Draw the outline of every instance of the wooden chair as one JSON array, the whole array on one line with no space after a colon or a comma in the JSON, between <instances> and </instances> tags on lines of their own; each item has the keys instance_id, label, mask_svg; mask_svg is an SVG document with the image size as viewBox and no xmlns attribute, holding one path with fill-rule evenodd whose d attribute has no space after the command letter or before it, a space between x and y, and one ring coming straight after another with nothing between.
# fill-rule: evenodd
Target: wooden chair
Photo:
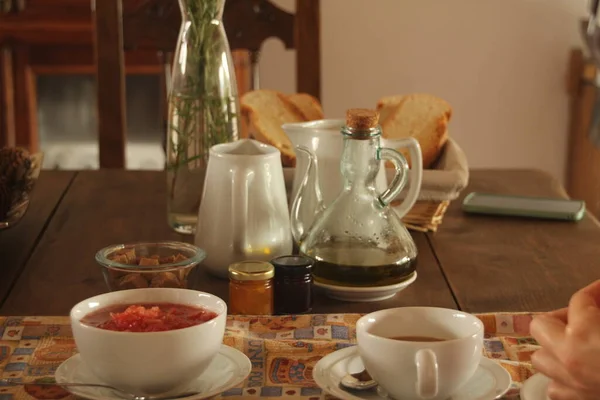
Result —
<instances>
[{"instance_id":1,"label":"wooden chair","mask_svg":"<svg viewBox=\"0 0 600 400\"><path fill-rule=\"evenodd\" d=\"M598 89L595 83L598 70L593 60L585 56L581 49L573 49L571 53L567 85L567 89L570 99L570 113L569 146L567 161L566 188L571 197L585 201L588 209L595 217L600 218L600 191L598 191L598 184L600 177L600 149L590 140L589 136L594 116L598 93Z\"/></svg>"},{"instance_id":2,"label":"wooden chair","mask_svg":"<svg viewBox=\"0 0 600 400\"><path fill-rule=\"evenodd\" d=\"M126 131L124 53L127 49L149 46L158 50L166 67L162 86L166 87L170 70L170 60L176 43L180 25L179 9L175 0L138 0L128 3L128 8L123 10L122 0L96 0L93 12L96 73L100 168L123 168L125 164ZM320 37L319 0L296 0L296 13L292 14L279 9L267 0L226 0L223 20L231 48L234 52L238 85L241 94L249 89L258 87L258 60L262 43L272 36L282 40L286 48L296 48L297 91L309 93L320 99Z\"/></svg>"},{"instance_id":3,"label":"wooden chair","mask_svg":"<svg viewBox=\"0 0 600 400\"><path fill-rule=\"evenodd\" d=\"M569 106L570 110L569 145L567 160L566 187L568 192L571 197L585 201L588 211L593 214L596 218L600 218L600 192L597 187L600 180L600 147L590 139L590 131L599 129L593 125L595 116L600 110L595 109L598 105L597 99L600 92L596 83L599 70L600 59L595 59L593 55L600 56L600 34L593 38L586 36L587 20L582 20L580 28L586 49L575 48L571 50L567 79L567 91L570 102Z\"/></svg>"}]
</instances>

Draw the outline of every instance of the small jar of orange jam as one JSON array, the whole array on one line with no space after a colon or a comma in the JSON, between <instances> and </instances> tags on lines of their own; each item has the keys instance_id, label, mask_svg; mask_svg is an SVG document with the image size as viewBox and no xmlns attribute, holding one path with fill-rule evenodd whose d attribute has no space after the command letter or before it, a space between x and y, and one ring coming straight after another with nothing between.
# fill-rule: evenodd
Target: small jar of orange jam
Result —
<instances>
[{"instance_id":1,"label":"small jar of orange jam","mask_svg":"<svg viewBox=\"0 0 600 400\"><path fill-rule=\"evenodd\" d=\"M257 261L243 261L229 266L229 276L230 280L229 289L229 300L228 313L234 315L272 315L274 311L273 290L273 285L274 269L273 265L267 262Z\"/></svg>"}]
</instances>

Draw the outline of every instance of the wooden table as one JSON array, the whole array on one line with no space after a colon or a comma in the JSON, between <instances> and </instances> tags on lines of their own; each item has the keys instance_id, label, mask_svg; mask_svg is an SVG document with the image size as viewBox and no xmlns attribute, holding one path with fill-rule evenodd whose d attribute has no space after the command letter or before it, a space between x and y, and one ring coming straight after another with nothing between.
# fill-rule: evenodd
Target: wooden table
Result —
<instances>
[{"instance_id":1,"label":"wooden table","mask_svg":"<svg viewBox=\"0 0 600 400\"><path fill-rule=\"evenodd\" d=\"M160 172L102 170L79 172L43 171L35 189L30 209L22 221L12 229L0 232L0 315L66 315L76 302L106 291L100 268L94 261L95 251L110 244L133 241L170 239L191 241L191 237L180 236L170 229L166 221L166 176ZM514 311L543 311L565 306L573 292L600 277L600 227L594 218L587 216L579 223L464 215L460 208L462 198L452 203L438 233L413 233L419 252L417 282L390 300L371 303L349 303L331 300L318 293L314 313L347 312L368 312L376 309L410 305L422 305L458 308L471 312ZM559 197L566 196L560 185L544 172L526 170L472 170L470 187L462 193L477 191ZM227 299L227 282L201 273L195 287Z\"/></svg>"}]
</instances>

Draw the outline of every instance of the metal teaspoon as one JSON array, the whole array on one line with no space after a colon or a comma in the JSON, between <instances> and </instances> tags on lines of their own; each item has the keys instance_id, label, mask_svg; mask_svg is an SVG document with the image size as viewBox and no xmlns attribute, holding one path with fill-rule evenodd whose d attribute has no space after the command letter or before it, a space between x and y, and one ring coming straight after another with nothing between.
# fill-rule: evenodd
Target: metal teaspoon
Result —
<instances>
[{"instance_id":1,"label":"metal teaspoon","mask_svg":"<svg viewBox=\"0 0 600 400\"><path fill-rule=\"evenodd\" d=\"M341 379L340 384L348 389L355 390L368 390L378 386L377 382L372 379L372 378L366 370L356 373L346 375Z\"/></svg>"}]
</instances>

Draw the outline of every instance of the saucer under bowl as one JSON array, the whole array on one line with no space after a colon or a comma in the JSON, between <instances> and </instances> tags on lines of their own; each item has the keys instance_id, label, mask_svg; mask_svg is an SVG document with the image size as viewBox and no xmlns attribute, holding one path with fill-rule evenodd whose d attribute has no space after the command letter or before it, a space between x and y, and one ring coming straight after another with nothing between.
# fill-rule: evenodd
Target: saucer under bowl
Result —
<instances>
[{"instance_id":1,"label":"saucer under bowl","mask_svg":"<svg viewBox=\"0 0 600 400\"><path fill-rule=\"evenodd\" d=\"M211 398L236 386L245 380L251 371L251 363L247 356L241 352L223 344L220 350L204 373L200 374L185 386L173 390L172 394L193 392L198 393L181 399L187 400L198 400ZM68 359L59 366L55 374L55 379L58 385L69 382L74 383L103 383L89 369L82 361L78 354ZM68 387L68 391L77 397L93 400L131 399L126 396L105 388L83 387Z\"/></svg>"}]
</instances>

